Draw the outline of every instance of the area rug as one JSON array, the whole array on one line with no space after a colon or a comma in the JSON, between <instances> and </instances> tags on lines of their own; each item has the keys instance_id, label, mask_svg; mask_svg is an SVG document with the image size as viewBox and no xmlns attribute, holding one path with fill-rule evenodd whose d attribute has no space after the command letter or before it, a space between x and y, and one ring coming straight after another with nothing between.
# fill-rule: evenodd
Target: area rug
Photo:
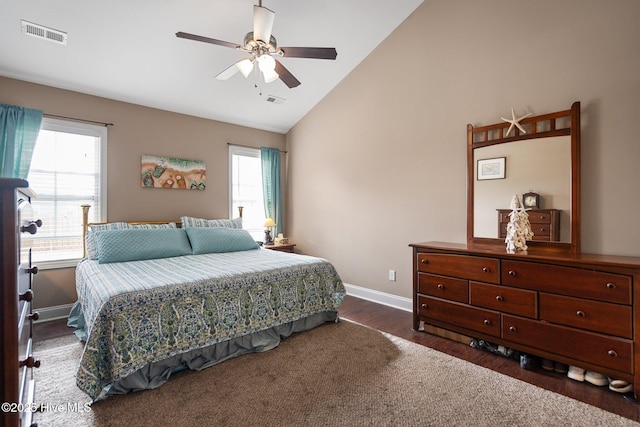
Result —
<instances>
[{"instance_id":1,"label":"area rug","mask_svg":"<svg viewBox=\"0 0 640 427\"><path fill-rule=\"evenodd\" d=\"M76 387L74 377L83 346L72 335L36 343L35 352L43 365L34 372L36 383L36 403L43 405L43 412L35 414L38 425L49 426L368 426L639 426L634 421L408 341L347 321L343 320L297 334L282 341L279 347L266 352L241 356L198 372L185 371L175 375L168 382L157 389L110 397L89 405L89 398Z\"/></svg>"}]
</instances>

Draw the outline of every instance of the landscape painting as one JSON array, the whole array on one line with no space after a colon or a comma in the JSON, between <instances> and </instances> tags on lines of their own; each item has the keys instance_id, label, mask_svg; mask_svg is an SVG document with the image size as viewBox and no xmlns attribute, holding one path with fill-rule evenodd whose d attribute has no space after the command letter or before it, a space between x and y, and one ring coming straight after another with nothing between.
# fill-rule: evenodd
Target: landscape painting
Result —
<instances>
[{"instance_id":1,"label":"landscape painting","mask_svg":"<svg viewBox=\"0 0 640 427\"><path fill-rule=\"evenodd\" d=\"M206 162L200 161L149 155L142 155L141 160L141 187L146 188L162 188L204 190L206 185Z\"/></svg>"}]
</instances>

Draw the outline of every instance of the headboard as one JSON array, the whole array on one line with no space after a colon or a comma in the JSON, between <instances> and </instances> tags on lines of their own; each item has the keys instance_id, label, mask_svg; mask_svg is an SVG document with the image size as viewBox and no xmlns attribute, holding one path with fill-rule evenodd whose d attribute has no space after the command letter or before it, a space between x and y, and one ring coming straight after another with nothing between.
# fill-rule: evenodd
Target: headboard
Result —
<instances>
[{"instance_id":1,"label":"headboard","mask_svg":"<svg viewBox=\"0 0 640 427\"><path fill-rule=\"evenodd\" d=\"M82 216L83 226L82 231L83 253L83 257L87 256L86 240L86 236L88 229L91 225L107 224L109 222L94 222L90 223L88 220L89 211L92 205L84 204L81 205L82 211ZM173 221L121 221L132 225L147 224L162 224L175 223L177 227L181 227L181 220L175 220ZM243 218L243 207L239 205L238 209L239 213L239 218Z\"/></svg>"}]
</instances>

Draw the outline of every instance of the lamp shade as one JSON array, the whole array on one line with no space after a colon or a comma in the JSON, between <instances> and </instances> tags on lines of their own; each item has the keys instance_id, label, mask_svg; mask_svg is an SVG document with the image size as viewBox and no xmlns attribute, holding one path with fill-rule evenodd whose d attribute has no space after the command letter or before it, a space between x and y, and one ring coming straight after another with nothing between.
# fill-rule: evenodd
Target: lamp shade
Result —
<instances>
[{"instance_id":1,"label":"lamp shade","mask_svg":"<svg viewBox=\"0 0 640 427\"><path fill-rule=\"evenodd\" d=\"M275 221L271 218L268 218L265 220L264 227L271 227L276 226L276 225Z\"/></svg>"},{"instance_id":2,"label":"lamp shade","mask_svg":"<svg viewBox=\"0 0 640 427\"><path fill-rule=\"evenodd\" d=\"M237 68L238 68L245 78L247 78L253 69L253 65L254 65L252 60L248 58L247 58L240 61L235 64Z\"/></svg>"}]
</instances>

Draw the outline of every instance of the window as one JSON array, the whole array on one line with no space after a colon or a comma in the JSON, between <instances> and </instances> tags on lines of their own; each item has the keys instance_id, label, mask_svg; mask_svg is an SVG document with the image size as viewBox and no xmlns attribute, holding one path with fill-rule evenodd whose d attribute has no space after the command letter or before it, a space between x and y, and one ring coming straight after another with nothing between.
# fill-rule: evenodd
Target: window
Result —
<instances>
[{"instance_id":1,"label":"window","mask_svg":"<svg viewBox=\"0 0 640 427\"><path fill-rule=\"evenodd\" d=\"M82 204L90 204L89 222L101 222L106 218L106 155L107 131L106 127L48 118L44 118L34 152L27 180L37 196L32 202L36 217L43 221L43 225L34 236L32 257L40 268L55 268L73 266L83 254L82 233Z\"/></svg>"},{"instance_id":2,"label":"window","mask_svg":"<svg viewBox=\"0 0 640 427\"><path fill-rule=\"evenodd\" d=\"M243 228L249 231L255 240L262 241L264 237L264 227L265 215L262 186L261 158L259 149L249 148L229 145L230 175L230 218L238 217L238 207L243 206Z\"/></svg>"}]
</instances>

